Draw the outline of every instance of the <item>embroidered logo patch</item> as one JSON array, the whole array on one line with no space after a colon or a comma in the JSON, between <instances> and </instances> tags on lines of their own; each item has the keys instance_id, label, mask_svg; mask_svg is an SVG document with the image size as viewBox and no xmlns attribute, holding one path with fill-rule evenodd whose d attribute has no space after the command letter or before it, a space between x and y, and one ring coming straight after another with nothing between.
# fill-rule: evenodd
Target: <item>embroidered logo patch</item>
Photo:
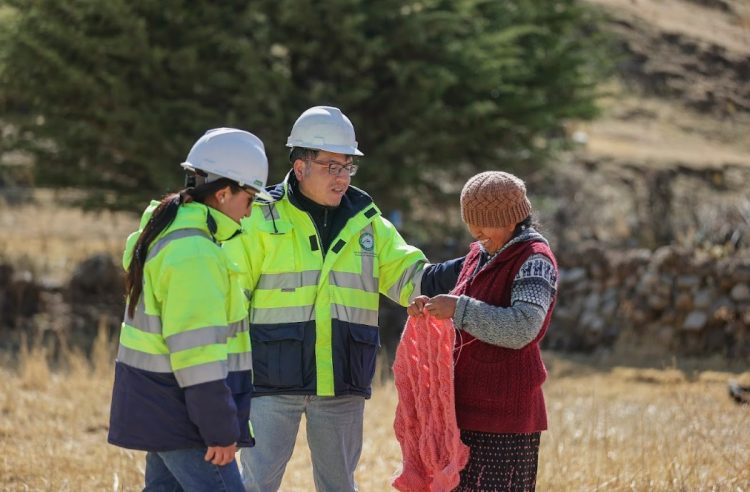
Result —
<instances>
[{"instance_id":1,"label":"embroidered logo patch","mask_svg":"<svg viewBox=\"0 0 750 492\"><path fill-rule=\"evenodd\" d=\"M374 247L374 238L372 234L368 232L365 232L360 235L359 242L360 245L363 250L369 252L373 251Z\"/></svg>"}]
</instances>

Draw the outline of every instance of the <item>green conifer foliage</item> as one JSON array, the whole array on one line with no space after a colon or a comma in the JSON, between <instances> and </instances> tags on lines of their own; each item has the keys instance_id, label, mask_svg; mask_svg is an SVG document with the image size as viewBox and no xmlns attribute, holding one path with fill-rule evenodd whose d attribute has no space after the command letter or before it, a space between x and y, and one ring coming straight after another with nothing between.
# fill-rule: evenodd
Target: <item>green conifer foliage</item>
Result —
<instances>
[{"instance_id":1,"label":"green conifer foliage","mask_svg":"<svg viewBox=\"0 0 750 492\"><path fill-rule=\"evenodd\" d=\"M193 141L208 128L232 125L253 131L264 140L272 165L272 179L280 179L289 167L284 144L293 120L308 106L323 104L340 106L356 125L358 139L366 157L355 181L381 200L395 204L400 196L435 185L435 175L458 179L478 170L541 164L567 118L587 118L595 114L595 83L601 78L604 55L592 14L573 0L427 0L410 3L393 0L274 0L203 2L180 0L4 0L4 9L13 9L15 15L0 16L4 33L0 53L0 117L12 130L3 141L3 150L22 149L35 156L36 183L116 190L123 197L158 193L180 186L179 166Z\"/></svg>"}]
</instances>

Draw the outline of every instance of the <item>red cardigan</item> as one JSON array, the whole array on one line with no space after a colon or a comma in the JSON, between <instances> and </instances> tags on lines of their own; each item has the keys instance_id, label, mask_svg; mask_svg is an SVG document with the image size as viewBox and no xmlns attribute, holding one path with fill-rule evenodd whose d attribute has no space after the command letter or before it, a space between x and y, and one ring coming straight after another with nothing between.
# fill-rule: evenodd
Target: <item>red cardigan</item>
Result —
<instances>
[{"instance_id":1,"label":"red cardigan","mask_svg":"<svg viewBox=\"0 0 750 492\"><path fill-rule=\"evenodd\" d=\"M537 337L529 344L518 350L500 347L482 342L463 330L459 332L454 353L456 413L459 429L497 433L531 433L547 429L547 416L541 387L546 378L547 372L542 360L539 345L548 328L555 302L554 298L542 327ZM510 246L472 279L481 254L478 243L472 243L452 294L465 295L495 306L509 307L513 281L522 264L533 254L544 254L557 267L554 255L545 243L527 241Z\"/></svg>"}]
</instances>

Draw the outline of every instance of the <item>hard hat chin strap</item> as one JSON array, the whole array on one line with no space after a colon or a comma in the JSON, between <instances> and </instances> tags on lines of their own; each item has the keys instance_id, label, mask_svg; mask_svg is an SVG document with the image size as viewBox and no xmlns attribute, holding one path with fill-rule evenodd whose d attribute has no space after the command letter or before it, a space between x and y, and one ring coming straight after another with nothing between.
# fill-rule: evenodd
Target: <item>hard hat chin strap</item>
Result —
<instances>
[{"instance_id":1,"label":"hard hat chin strap","mask_svg":"<svg viewBox=\"0 0 750 492\"><path fill-rule=\"evenodd\" d=\"M191 172L187 172L185 175L185 183L184 187L187 189L188 188L195 188L197 185L196 180L196 176L195 174Z\"/></svg>"},{"instance_id":2,"label":"hard hat chin strap","mask_svg":"<svg viewBox=\"0 0 750 492\"><path fill-rule=\"evenodd\" d=\"M185 188L194 188L200 186L209 182L208 178L208 174L200 170L187 170L185 178Z\"/></svg>"},{"instance_id":3,"label":"hard hat chin strap","mask_svg":"<svg viewBox=\"0 0 750 492\"><path fill-rule=\"evenodd\" d=\"M201 170L198 169L194 170L187 170L185 178L185 188L195 188L207 184L212 183L220 179L228 179L237 186L246 191L256 191L254 187L247 186L229 178L226 178L220 175L212 173L207 173Z\"/></svg>"}]
</instances>

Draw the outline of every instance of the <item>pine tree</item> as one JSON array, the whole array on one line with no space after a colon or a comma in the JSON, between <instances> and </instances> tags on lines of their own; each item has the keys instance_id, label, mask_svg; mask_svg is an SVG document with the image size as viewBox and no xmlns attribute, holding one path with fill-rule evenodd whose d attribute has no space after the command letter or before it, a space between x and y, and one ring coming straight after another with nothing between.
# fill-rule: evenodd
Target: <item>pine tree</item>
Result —
<instances>
[{"instance_id":1,"label":"pine tree","mask_svg":"<svg viewBox=\"0 0 750 492\"><path fill-rule=\"evenodd\" d=\"M26 150L35 156L37 183L116 190L121 193L116 206L129 197L162 192L180 186L179 166L193 141L210 127L237 125L262 137L271 161L273 179L280 179L289 167L284 144L293 120L307 107L322 104L339 106L354 121L364 158L357 181L382 202L393 203L407 193L435 188L439 179L460 178L482 169L540 165L567 118L586 118L595 114L595 83L601 78L602 46L592 27L593 14L573 0L427 0L410 4L394 0L272 0L208 2L177 0L73 0L4 0L17 14L0 18L7 26L0 52L0 102L4 120L14 131L3 147Z\"/></svg>"}]
</instances>

